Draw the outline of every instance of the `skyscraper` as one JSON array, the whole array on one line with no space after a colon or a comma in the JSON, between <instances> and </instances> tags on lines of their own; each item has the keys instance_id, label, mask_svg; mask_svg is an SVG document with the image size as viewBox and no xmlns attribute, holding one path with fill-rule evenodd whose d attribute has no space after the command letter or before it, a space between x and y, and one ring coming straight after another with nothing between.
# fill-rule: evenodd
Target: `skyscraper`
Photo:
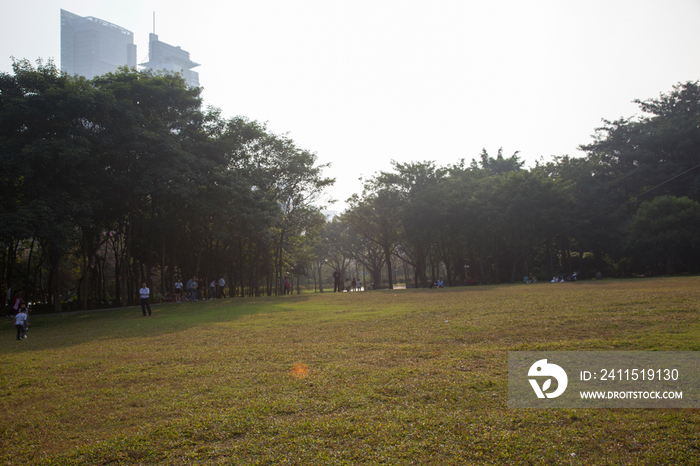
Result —
<instances>
[{"instance_id":1,"label":"skyscraper","mask_svg":"<svg viewBox=\"0 0 700 466\"><path fill-rule=\"evenodd\" d=\"M186 83L192 87L199 87L199 77L197 72L190 70L200 64L191 61L189 52L183 50L178 46L176 47L160 41L155 33L149 33L149 61L141 65L156 71L162 71L164 70L177 73L181 73Z\"/></svg>"},{"instance_id":2,"label":"skyscraper","mask_svg":"<svg viewBox=\"0 0 700 466\"><path fill-rule=\"evenodd\" d=\"M136 67L136 46L133 42L133 33L121 27L100 19L92 17L82 17L61 9L61 69L71 75L78 74L90 79L103 74L116 71L118 67L126 65L130 67Z\"/></svg>"}]
</instances>

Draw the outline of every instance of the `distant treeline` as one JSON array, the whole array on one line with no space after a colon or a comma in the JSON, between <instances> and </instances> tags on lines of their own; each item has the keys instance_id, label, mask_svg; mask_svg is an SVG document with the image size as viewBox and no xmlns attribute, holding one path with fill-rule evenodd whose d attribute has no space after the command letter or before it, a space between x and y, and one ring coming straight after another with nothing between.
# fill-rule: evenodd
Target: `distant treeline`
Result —
<instances>
[{"instance_id":1,"label":"distant treeline","mask_svg":"<svg viewBox=\"0 0 700 466\"><path fill-rule=\"evenodd\" d=\"M569 276L577 271L579 277L649 275L700 272L700 89L697 82L688 82L655 99L636 101L643 113L642 117L605 122L595 133L592 143L580 147L587 155L581 158L555 157L526 170L517 153L505 158L500 150L494 159L484 150L479 159L439 168L432 162L393 164L393 171L379 173L366 182L362 194L353 196L348 209L327 228L333 263L341 268L350 259L361 262L372 275L374 283L380 283L382 269L390 261L409 264L415 271L415 286L424 286L444 271L447 284L517 282L529 274L548 281L554 276ZM392 267L388 268L389 287L393 284Z\"/></svg>"},{"instance_id":2,"label":"distant treeline","mask_svg":"<svg viewBox=\"0 0 700 466\"><path fill-rule=\"evenodd\" d=\"M395 266L412 267L414 286L425 286L444 272L446 285L519 281L531 274L543 279L579 272L580 277L700 272L700 88L697 81L681 84L657 99L639 101L642 117L603 122L583 158L555 157L527 169L517 155L492 157L483 150L480 159L439 168L434 162L394 163L392 171L379 173L365 183L363 193L354 195L343 214L327 222L317 201L334 180L325 178L315 156L284 136L271 134L263 124L240 117L225 120L215 108L203 108L199 89L187 88L179 76L125 69L89 80L60 73L52 62L35 66L24 60L14 62L13 73L0 73L0 288L24 291L24 299L60 310L63 303L78 308L135 303L141 282L147 282L155 294L172 292L176 278L200 277L204 285L225 275L232 296L280 295L284 278L312 277L322 283L335 267L352 276L361 266L376 285L393 286Z\"/></svg>"}]
</instances>

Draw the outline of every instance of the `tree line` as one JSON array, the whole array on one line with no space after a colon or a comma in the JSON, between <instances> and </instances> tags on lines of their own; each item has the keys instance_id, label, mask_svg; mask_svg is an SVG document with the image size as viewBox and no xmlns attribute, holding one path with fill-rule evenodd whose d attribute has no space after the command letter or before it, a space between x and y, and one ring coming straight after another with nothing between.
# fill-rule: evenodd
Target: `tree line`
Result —
<instances>
[{"instance_id":1,"label":"tree line","mask_svg":"<svg viewBox=\"0 0 700 466\"><path fill-rule=\"evenodd\" d=\"M231 296L252 296L279 293L283 277L294 269L298 277L307 265L298 251L305 239L316 235L324 220L316 201L333 180L323 176L324 165L317 165L315 154L300 148L287 136L271 134L263 124L241 117L223 119L219 109L203 107L199 88L188 88L180 76L125 69L89 80L60 72L52 62L32 64L25 60L13 61L13 73L0 73L0 191L3 200L0 209L0 288L22 289L26 300L46 303L58 312L66 301L82 308L109 304L125 306L136 301L141 283L146 282L155 294L171 291L176 277L202 276L205 284L226 274Z\"/></svg>"},{"instance_id":2,"label":"tree line","mask_svg":"<svg viewBox=\"0 0 700 466\"><path fill-rule=\"evenodd\" d=\"M495 158L484 150L478 159L439 167L433 162L393 163L392 170L378 173L364 183L363 191L349 199L349 208L325 228L325 254L330 254L334 266L342 269L358 262L370 273L373 282L382 283L382 270L387 274L386 286L395 284L391 264L406 264L414 270L412 286L423 287L443 273L449 285L522 281L529 274L548 281L554 276L576 274L580 277L649 275L700 272L700 88L697 81L678 84L672 91L655 99L636 101L643 113L639 117L606 121L596 130L591 143L580 146L586 157L558 156L527 169L517 153L505 157L500 149Z\"/></svg>"},{"instance_id":3,"label":"tree line","mask_svg":"<svg viewBox=\"0 0 700 466\"><path fill-rule=\"evenodd\" d=\"M391 170L372 175L339 216L327 220L317 202L333 180L324 176L315 154L299 147L287 136L271 134L263 124L240 117L225 119L217 108L203 107L199 88L187 88L180 76L125 69L89 80L61 73L53 63L18 61L13 63L13 73L0 73L0 289L24 289L25 299L59 310L67 303L77 308L135 304L141 283L146 282L156 295L171 292L176 278L202 277L204 284L226 275L231 297L281 294L284 278L311 278L322 287L336 268L350 277L362 268L376 287L394 287L397 264L411 277L411 286L423 287L442 275L449 286L520 281L527 274L543 279L578 272L581 277L692 273L700 270L700 87L696 81L680 84L658 98L638 102L642 116L603 122L590 143L580 146L586 157L556 156L527 168L517 154L492 156L484 150L476 160L439 166L433 161L393 163Z\"/></svg>"}]
</instances>

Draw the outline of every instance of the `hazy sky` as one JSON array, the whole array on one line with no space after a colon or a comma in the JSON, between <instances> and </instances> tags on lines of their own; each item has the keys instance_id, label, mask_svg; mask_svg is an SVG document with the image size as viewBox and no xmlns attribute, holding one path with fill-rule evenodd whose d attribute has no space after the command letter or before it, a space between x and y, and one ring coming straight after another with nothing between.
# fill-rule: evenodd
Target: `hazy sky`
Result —
<instances>
[{"instance_id":1,"label":"hazy sky","mask_svg":"<svg viewBox=\"0 0 700 466\"><path fill-rule=\"evenodd\" d=\"M508 157L517 150L529 166L542 156L548 161L552 155L581 155L576 146L587 143L602 120L637 115L640 109L631 100L657 97L679 82L700 80L700 0L638 0L534 1L511 0L349 1L269 0L221 1L135 0L101 1L63 0L2 1L0 8L0 71L11 71L11 56L33 60L53 58L60 67L60 9L112 22L134 32L139 64L146 61L154 10L156 14L156 32L161 40L189 51L200 75L205 104L220 107L226 117L240 115L267 123L272 133L287 133L301 147L317 153L319 162L333 164L327 175L338 179L329 194L340 201L331 210L342 210L345 198L361 190L360 176L368 177L378 170L388 170L392 159L403 162L433 160L441 166L478 157L483 147L494 157L501 146Z\"/></svg>"}]
</instances>

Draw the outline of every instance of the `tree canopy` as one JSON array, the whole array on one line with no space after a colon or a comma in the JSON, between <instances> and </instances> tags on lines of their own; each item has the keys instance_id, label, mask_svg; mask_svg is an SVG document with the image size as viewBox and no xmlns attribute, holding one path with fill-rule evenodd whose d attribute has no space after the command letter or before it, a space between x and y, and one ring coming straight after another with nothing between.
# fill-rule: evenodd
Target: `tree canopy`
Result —
<instances>
[{"instance_id":1,"label":"tree canopy","mask_svg":"<svg viewBox=\"0 0 700 466\"><path fill-rule=\"evenodd\" d=\"M415 271L414 286L423 286L443 274L450 284L520 281L526 274L543 278L572 275L593 277L598 273L620 276L700 271L695 258L694 207L700 199L700 87L697 82L686 82L656 99L637 100L642 116L614 121L603 120L603 126L597 129L592 143L580 146L588 155L579 159L563 155L526 169L516 153L506 158L500 149L495 159L483 150L478 159L467 165L462 161L452 166L437 167L434 162L394 163L392 171L379 173L365 183L363 194L349 198L350 207L341 220L383 249L385 257L411 264Z\"/></svg>"},{"instance_id":2,"label":"tree canopy","mask_svg":"<svg viewBox=\"0 0 700 466\"><path fill-rule=\"evenodd\" d=\"M166 294L178 276L196 276L208 281L227 274L233 294L256 295L274 293L299 239L315 231L324 219L316 202L321 192L334 181L322 175L325 166L316 164L316 155L298 147L291 139L270 133L264 125L241 117L224 120L217 109L203 109L199 88L188 88L180 76L125 69L89 80L62 74L51 61L35 67L25 60L14 62L14 74L0 73L0 146L2 194L0 240L4 246L3 276L5 285L30 291L58 308L72 291L84 306L109 301L125 305L134 300L141 282L157 283L157 291ZM19 277L14 271L28 242L47 259L28 263ZM51 277L44 289L37 290L31 277L46 270ZM104 268L111 268L115 284L106 287Z\"/></svg>"}]
</instances>

